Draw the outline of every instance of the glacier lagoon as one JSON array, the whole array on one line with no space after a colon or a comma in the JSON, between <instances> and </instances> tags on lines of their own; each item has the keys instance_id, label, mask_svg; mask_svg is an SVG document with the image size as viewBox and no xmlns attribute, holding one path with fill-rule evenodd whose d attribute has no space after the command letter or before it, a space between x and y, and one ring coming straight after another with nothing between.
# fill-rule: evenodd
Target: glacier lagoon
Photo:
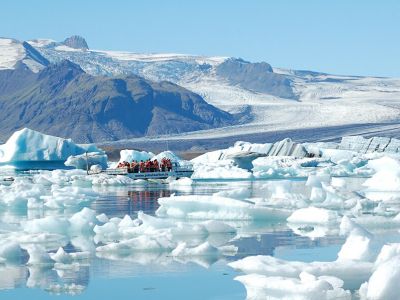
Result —
<instances>
[{"instance_id":1,"label":"glacier lagoon","mask_svg":"<svg viewBox=\"0 0 400 300\"><path fill-rule=\"evenodd\" d=\"M241 202L241 199L295 199L298 203L309 198L314 187L307 178L294 178L271 180L199 180L187 184L181 183L138 182L134 185L92 185L79 180L75 170L24 172L15 174L16 181L10 186L2 186L1 234L3 243L0 253L8 258L0 266L0 299L32 297L43 299L53 298L57 294L57 299L70 298L73 294L76 298L89 299L133 295L137 298L154 299L184 298L199 299L245 299L247 294L245 287L233 278L246 273L227 264L255 255L270 256L283 260L309 263L314 261L331 262L337 260L337 255L346 239L339 231L337 223L330 224L322 220L319 224L305 225L290 224L283 218L268 222L250 218L241 214L227 218L221 210L220 220L235 230L211 230L205 233L203 228L194 228L199 224L205 224L203 219L179 219L157 216L156 211L160 208L157 198L224 195ZM148 242L133 251L115 248L109 251L96 251L96 247L127 239L130 235L117 236L113 230L95 230L96 234L86 232L86 226L93 228L93 224L84 219L96 216L97 226L125 220L126 228L134 227L124 215L129 215L132 222L137 219L139 210L146 215L164 221L185 222L188 232L170 231L175 226L167 223L157 225L157 220L142 219L141 227L148 221L151 229L130 236L138 236L144 234L162 237L167 233L154 231L165 229L173 236L169 241L186 242L190 249L207 241L213 249L174 255L170 252L176 245L149 247ZM362 190L366 178L350 177L339 177L342 186L341 193L351 193ZM400 242L396 227L378 226L370 230L377 233L382 242ZM15 195L24 191L24 183L33 198L39 185L41 199L50 205L28 205L21 200L21 194ZM41 251L54 255L60 246L68 253L84 253L82 259L68 258L59 258L49 263ZM76 200L74 204L55 208L47 194L53 198L71 196ZM43 246L35 255L39 259L29 264L30 250L25 250L30 243ZM4 250L4 245L12 239L22 246ZM86 207L94 211L81 218L75 217ZM71 220L67 223L56 224L49 219L55 216L59 219ZM226 253L214 250L231 245L237 249L227 249ZM4 199L11 198L19 203L4 205ZM73 227L74 223L78 227L69 232L65 227ZM38 221L48 218L48 224ZM13 190L12 185L21 185ZM214 224L217 229L223 224ZM353 294L357 297L357 291L353 290ZM54 182L45 182L52 178Z\"/></svg>"},{"instance_id":2,"label":"glacier lagoon","mask_svg":"<svg viewBox=\"0 0 400 300\"><path fill-rule=\"evenodd\" d=\"M364 139L357 137L343 139L341 144L329 143L295 144L289 138L273 144L254 144L239 142L229 148L206 153L188 162L181 159L178 163L194 165L193 178L169 179L158 181L134 180L126 176L116 176L99 173L88 175L85 170L59 168L60 161L68 157L68 164L82 168L82 146L63 147L71 142L23 129L2 147L3 165L0 170L0 298L61 298L73 296L84 299L133 295L139 298L245 299L396 299L400 265L400 167L397 140L384 138ZM131 150L121 151L121 160L131 160L144 155L155 158L154 154ZM47 166L47 170L18 170L14 168L34 161ZM91 158L95 162L104 163L105 153L95 152ZM168 151L158 155L179 159L174 153ZM68 153L69 149L76 149L80 152ZM116 163L108 162L111 167Z\"/></svg>"}]
</instances>

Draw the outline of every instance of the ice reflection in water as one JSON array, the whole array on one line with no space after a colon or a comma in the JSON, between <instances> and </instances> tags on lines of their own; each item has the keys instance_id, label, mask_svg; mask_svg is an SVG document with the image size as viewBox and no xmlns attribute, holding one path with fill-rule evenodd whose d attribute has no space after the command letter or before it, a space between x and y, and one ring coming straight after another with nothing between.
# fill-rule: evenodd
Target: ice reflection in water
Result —
<instances>
[{"instance_id":1,"label":"ice reflection in water","mask_svg":"<svg viewBox=\"0 0 400 300\"><path fill-rule=\"evenodd\" d=\"M308 228L288 227L286 222L275 223L243 221L230 221L226 222L237 229L237 235L227 234L212 235L208 237L209 243L216 246L233 245L239 248L234 255L186 257L172 257L169 251L140 251L126 254L104 253L96 253L91 237L78 235L60 245L68 252L91 251L89 259L65 265L61 264L51 265L26 265L28 257L26 251L22 251L20 260L0 265L0 289L37 288L58 294L80 294L85 298L85 288L99 278L125 278L133 276L154 276L151 274L185 274L189 276L197 266L208 269L211 274L219 271L232 272L225 263L251 255L274 255L276 250L287 247L297 249L325 248L342 244L344 239L329 228L322 228L322 234L309 237ZM87 188L99 195L98 200L62 210L50 210L42 208L27 209L23 207L9 209L3 208L1 212L1 233L12 232L14 228L6 229L9 225L17 224L28 219L34 219L46 216L56 216L69 217L86 205L100 214L104 213L109 217L123 217L126 213L133 218L137 217L137 212L142 211L153 216L158 207L157 199L173 195L210 195L217 192L228 194L233 190L241 189L248 199L285 199L287 191L304 199L310 198L310 188L305 185L305 180L281 180L270 181L197 182L192 186L170 186L166 184L150 183L143 186L123 187L99 187ZM362 179L347 179L347 188L349 192L359 189ZM52 252L57 251L59 241L53 244L47 240L47 248ZM245 294L242 287L238 298L243 298ZM217 271L213 267L214 263L218 267ZM227 293L231 286L226 286Z\"/></svg>"}]
</instances>

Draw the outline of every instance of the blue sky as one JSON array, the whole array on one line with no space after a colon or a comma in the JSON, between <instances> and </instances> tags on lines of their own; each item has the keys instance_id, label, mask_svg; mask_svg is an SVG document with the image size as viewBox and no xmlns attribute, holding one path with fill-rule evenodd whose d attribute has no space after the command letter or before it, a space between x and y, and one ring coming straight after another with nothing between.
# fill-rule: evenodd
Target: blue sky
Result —
<instances>
[{"instance_id":1,"label":"blue sky","mask_svg":"<svg viewBox=\"0 0 400 300\"><path fill-rule=\"evenodd\" d=\"M160 0L115 0L109 1L95 0L34 0L2 0L0 4L0 36L12 37L23 40L35 38L49 38L60 40L73 34L83 35L92 49L124 50L138 52L170 52L241 57L251 61L268 61L272 66L321 71L340 74L368 75L400 77L400 1L324 0L278 0L274 1L262 0L232 1L222 0L201 0L196 1Z\"/></svg>"}]
</instances>

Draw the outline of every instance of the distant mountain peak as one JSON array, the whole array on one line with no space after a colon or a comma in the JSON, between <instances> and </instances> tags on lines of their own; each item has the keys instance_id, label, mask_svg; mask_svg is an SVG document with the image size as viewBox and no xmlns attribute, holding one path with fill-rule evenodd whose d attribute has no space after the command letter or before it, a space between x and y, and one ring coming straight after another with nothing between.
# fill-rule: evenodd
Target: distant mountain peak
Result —
<instances>
[{"instance_id":1,"label":"distant mountain peak","mask_svg":"<svg viewBox=\"0 0 400 300\"><path fill-rule=\"evenodd\" d=\"M72 36L67 38L61 43L71 48L84 50L88 50L89 48L89 47L85 39L82 37L78 35L74 35Z\"/></svg>"}]
</instances>

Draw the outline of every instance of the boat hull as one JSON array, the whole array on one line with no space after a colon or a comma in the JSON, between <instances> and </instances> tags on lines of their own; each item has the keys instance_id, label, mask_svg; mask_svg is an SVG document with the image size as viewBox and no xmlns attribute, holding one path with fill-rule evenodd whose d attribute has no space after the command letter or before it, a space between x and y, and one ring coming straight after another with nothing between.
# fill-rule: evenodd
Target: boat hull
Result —
<instances>
[{"instance_id":1,"label":"boat hull","mask_svg":"<svg viewBox=\"0 0 400 300\"><path fill-rule=\"evenodd\" d=\"M165 179L169 177L179 178L186 177L191 177L193 173L193 170L189 170L183 169L179 170L163 171L151 172L133 173L129 173L127 170L123 169L108 169L101 172L104 173L108 175L121 175L126 176L133 179Z\"/></svg>"}]
</instances>

